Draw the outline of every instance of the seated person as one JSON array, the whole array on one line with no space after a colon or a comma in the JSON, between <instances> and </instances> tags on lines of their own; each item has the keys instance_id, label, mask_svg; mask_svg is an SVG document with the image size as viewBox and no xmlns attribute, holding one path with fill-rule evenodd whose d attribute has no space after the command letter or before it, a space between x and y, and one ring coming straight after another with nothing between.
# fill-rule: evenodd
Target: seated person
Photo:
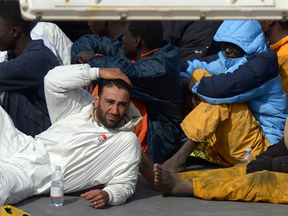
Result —
<instances>
[{"instance_id":1,"label":"seated person","mask_svg":"<svg viewBox=\"0 0 288 216\"><path fill-rule=\"evenodd\" d=\"M147 112L145 105L143 103L136 99L131 98L130 100L139 111L142 117L142 120L134 127L133 132L136 134L139 141L141 145L143 152L147 153L147 127L148 123ZM98 85L97 85L92 93L92 95L98 95Z\"/></svg>"},{"instance_id":2,"label":"seated person","mask_svg":"<svg viewBox=\"0 0 288 216\"><path fill-rule=\"evenodd\" d=\"M147 153L155 162L162 163L173 155L179 149L181 141L181 132L180 123L182 120L182 88L179 75L181 56L179 48L171 45L171 43L162 40L162 26L161 22L146 22L137 21L133 22L129 22L125 28L123 42L110 39L106 37L100 37L97 35L85 35L73 44L71 54L71 63L78 63L80 60L86 62L93 67L117 67L127 75L133 84L135 88L132 98L139 100L146 106L148 117L147 146Z\"/></svg>"},{"instance_id":3,"label":"seated person","mask_svg":"<svg viewBox=\"0 0 288 216\"><path fill-rule=\"evenodd\" d=\"M111 39L122 41L122 39L124 32L125 27L127 24L127 22L123 21L88 21L88 25L89 25L93 33L97 34L101 37L103 37L105 36Z\"/></svg>"},{"instance_id":4,"label":"seated person","mask_svg":"<svg viewBox=\"0 0 288 216\"><path fill-rule=\"evenodd\" d=\"M49 193L51 183L51 177L56 165L61 166L64 177L64 193L86 190L101 183L106 186L101 190L93 190L81 195L97 208L102 208L107 205L116 205L123 204L134 193L137 180L138 166L142 155L141 147L136 136L132 131L134 126L141 120L140 112L129 101L132 90L130 79L117 68L91 68L87 65L80 65L59 66L50 71L45 78L45 93L52 125L45 131L33 138L22 133L14 127L9 115L0 107L0 174L1 178L0 185L0 205L16 203L30 196ZM81 87L100 77L104 79L99 82L99 96L94 97Z\"/></svg>"},{"instance_id":5,"label":"seated person","mask_svg":"<svg viewBox=\"0 0 288 216\"><path fill-rule=\"evenodd\" d=\"M2 97L0 106L10 115L17 129L28 135L34 136L46 129L51 125L48 113L44 92L44 77L49 70L60 64L56 57L44 44L42 40L31 40L30 33L30 22L24 21L21 17L21 15L18 2L11 2L0 2L0 23L1 27L0 50L1 51L9 50L8 61L0 63L0 90Z\"/></svg>"},{"instance_id":6,"label":"seated person","mask_svg":"<svg viewBox=\"0 0 288 216\"><path fill-rule=\"evenodd\" d=\"M278 58L279 70L280 77L282 82L283 88L288 98L288 21L285 22L273 20L263 20L259 22L265 35L266 36L270 43L270 49L274 50L277 54Z\"/></svg>"},{"instance_id":7,"label":"seated person","mask_svg":"<svg viewBox=\"0 0 288 216\"><path fill-rule=\"evenodd\" d=\"M194 154L210 161L221 165L230 166L239 163L247 147L251 147L254 157L276 143L283 137L284 131L284 127L287 116L287 100L278 71L277 54L273 51L268 51L265 41L264 35L258 22L249 20L245 21L240 20L236 21L224 21L214 36L214 40L224 42L224 51L220 52L216 55L202 59L188 60L182 67L181 75L186 80L185 85L189 87L192 92L203 100L184 120L180 125L188 138L184 145L179 151L185 151L186 156L181 159L174 155L170 164L175 164L174 159L181 160L182 165L185 166L185 162L190 153L197 147L197 151L193 151ZM209 72L210 77L204 77L198 81L196 80L203 71L195 69L204 69ZM192 76L196 82L190 82Z\"/></svg>"},{"instance_id":8,"label":"seated person","mask_svg":"<svg viewBox=\"0 0 288 216\"><path fill-rule=\"evenodd\" d=\"M116 21L88 21L88 24L91 28L92 32L100 36L100 37L104 37L105 36L111 39L113 39L121 41L124 33L124 29L127 23L128 22ZM148 123L147 114L147 110L144 104L138 100L131 97L131 101L138 110L140 111L142 118L141 122L138 123L134 129L134 133L136 134L144 152L147 153L147 127ZM98 81L93 81L95 82L91 82L88 86L82 87L93 95L98 94L98 86L96 86Z\"/></svg>"},{"instance_id":9,"label":"seated person","mask_svg":"<svg viewBox=\"0 0 288 216\"><path fill-rule=\"evenodd\" d=\"M70 59L71 55L71 47L73 43L72 42L65 34L56 24L49 22L37 22L37 23L33 28L31 32L33 32L40 36L44 37L45 38L51 42L56 48L62 60L64 65L69 65L71 61Z\"/></svg>"},{"instance_id":10,"label":"seated person","mask_svg":"<svg viewBox=\"0 0 288 216\"><path fill-rule=\"evenodd\" d=\"M154 187L161 191L163 196L169 196L179 194L188 195L207 200L224 200L257 202L258 201L274 203L288 203L288 193L286 189L287 184L288 162L288 127L286 122L284 138L281 139L277 144L270 146L267 150L256 157L256 159L247 164L246 163L238 164L234 167L223 169L217 169L205 171L192 171L181 173L175 173L166 171L160 164L154 164L155 180L154 178L155 183ZM150 164L150 169L153 169L153 163Z\"/></svg>"},{"instance_id":11,"label":"seated person","mask_svg":"<svg viewBox=\"0 0 288 216\"><path fill-rule=\"evenodd\" d=\"M221 43L216 42L212 39L222 22L223 21L162 21L163 29L163 39L170 41L173 45L178 46L181 50L181 62L191 59L200 58L214 54L218 53L220 51L220 47Z\"/></svg>"}]
</instances>

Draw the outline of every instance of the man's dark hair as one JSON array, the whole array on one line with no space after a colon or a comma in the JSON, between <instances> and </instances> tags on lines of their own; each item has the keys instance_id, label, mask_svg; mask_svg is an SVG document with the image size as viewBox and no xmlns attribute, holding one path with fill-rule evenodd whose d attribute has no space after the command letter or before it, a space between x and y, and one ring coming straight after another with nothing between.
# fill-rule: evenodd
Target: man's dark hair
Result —
<instances>
[{"instance_id":1,"label":"man's dark hair","mask_svg":"<svg viewBox=\"0 0 288 216\"><path fill-rule=\"evenodd\" d=\"M12 27L21 27L23 31L27 34L30 34L30 21L25 21L22 19L20 10L19 3L18 1L1 1L0 4L0 19L4 19L2 20L8 25Z\"/></svg>"},{"instance_id":2,"label":"man's dark hair","mask_svg":"<svg viewBox=\"0 0 288 216\"><path fill-rule=\"evenodd\" d=\"M288 30L288 21L282 22L284 21L279 21L279 23L282 29L284 30Z\"/></svg>"},{"instance_id":3,"label":"man's dark hair","mask_svg":"<svg viewBox=\"0 0 288 216\"><path fill-rule=\"evenodd\" d=\"M159 21L130 21L129 24L128 29L134 37L139 36L145 43L148 49L151 50L162 47L163 34L163 30L162 23Z\"/></svg>"},{"instance_id":4,"label":"man's dark hair","mask_svg":"<svg viewBox=\"0 0 288 216\"><path fill-rule=\"evenodd\" d=\"M105 86L111 87L115 87L114 86L118 88L118 89L122 89L126 90L130 93L130 97L132 95L133 91L133 87L128 84L124 81L120 79L112 80L101 79L99 83L98 84L98 94L100 98L101 96L101 95Z\"/></svg>"}]
</instances>

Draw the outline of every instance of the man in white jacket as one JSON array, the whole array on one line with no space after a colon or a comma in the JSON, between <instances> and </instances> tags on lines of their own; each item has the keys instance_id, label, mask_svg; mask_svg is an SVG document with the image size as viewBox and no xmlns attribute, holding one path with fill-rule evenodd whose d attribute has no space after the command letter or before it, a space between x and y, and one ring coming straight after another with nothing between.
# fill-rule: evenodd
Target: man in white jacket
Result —
<instances>
[{"instance_id":1,"label":"man in white jacket","mask_svg":"<svg viewBox=\"0 0 288 216\"><path fill-rule=\"evenodd\" d=\"M123 204L134 192L137 179L138 167L141 157L141 147L136 136L132 131L134 127L142 118L139 112L129 100L131 93L130 80L117 68L92 68L88 65L71 65L56 67L45 76L45 93L52 126L45 131L33 138L22 133L15 128L8 114L0 106L0 205L15 203L30 196L49 193L51 182L51 176L56 165L61 165L64 176L64 193L88 189L96 185L103 184L106 186L101 190L96 190L88 192L82 195L96 208L103 208L106 204L113 205ZM93 96L81 88L100 77L104 79L104 84L99 84L100 91L98 96Z\"/></svg>"}]
</instances>

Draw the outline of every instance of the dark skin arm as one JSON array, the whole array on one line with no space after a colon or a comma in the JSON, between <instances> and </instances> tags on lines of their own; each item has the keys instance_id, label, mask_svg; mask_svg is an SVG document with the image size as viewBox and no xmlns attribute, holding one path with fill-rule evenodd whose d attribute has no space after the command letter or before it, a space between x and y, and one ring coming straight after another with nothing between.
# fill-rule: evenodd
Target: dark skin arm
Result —
<instances>
[{"instance_id":1,"label":"dark skin arm","mask_svg":"<svg viewBox=\"0 0 288 216\"><path fill-rule=\"evenodd\" d=\"M90 61L90 59L96 54L92 51L82 51L82 52L77 55L77 56L81 58L82 62L80 63L86 63Z\"/></svg>"},{"instance_id":2,"label":"dark skin arm","mask_svg":"<svg viewBox=\"0 0 288 216\"><path fill-rule=\"evenodd\" d=\"M190 80L186 77L182 77L181 79L183 91L184 99L184 108L188 110L192 110L200 103L197 95L192 93L192 89L195 84L195 82L190 82Z\"/></svg>"}]
</instances>

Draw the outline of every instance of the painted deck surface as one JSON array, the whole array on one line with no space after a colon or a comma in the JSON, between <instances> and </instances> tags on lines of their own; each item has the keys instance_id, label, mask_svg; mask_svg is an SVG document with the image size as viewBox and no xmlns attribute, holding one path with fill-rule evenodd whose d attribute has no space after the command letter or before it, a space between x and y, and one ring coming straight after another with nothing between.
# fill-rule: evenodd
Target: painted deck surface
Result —
<instances>
[{"instance_id":1,"label":"painted deck surface","mask_svg":"<svg viewBox=\"0 0 288 216\"><path fill-rule=\"evenodd\" d=\"M31 197L13 205L19 208L34 216L42 216L51 215L56 216L60 215L79 216L84 215L111 216L128 216L132 215L143 216L149 216L153 215L162 216L202 215L221 216L225 215L234 216L242 215L256 216L287 215L288 209L288 205L284 204L274 204L258 202L259 203L246 202L224 201L207 201L191 197L180 196L176 197L162 197L160 193L153 190L146 180L140 175L139 175L137 187L135 194L123 205L117 206L109 206L104 209L96 209L86 200L80 197L81 193L65 194L64 205L61 207L55 207L50 204L50 199L49 195ZM189 170L203 170L220 168L218 166L199 160L193 160L188 167Z\"/></svg>"}]
</instances>

